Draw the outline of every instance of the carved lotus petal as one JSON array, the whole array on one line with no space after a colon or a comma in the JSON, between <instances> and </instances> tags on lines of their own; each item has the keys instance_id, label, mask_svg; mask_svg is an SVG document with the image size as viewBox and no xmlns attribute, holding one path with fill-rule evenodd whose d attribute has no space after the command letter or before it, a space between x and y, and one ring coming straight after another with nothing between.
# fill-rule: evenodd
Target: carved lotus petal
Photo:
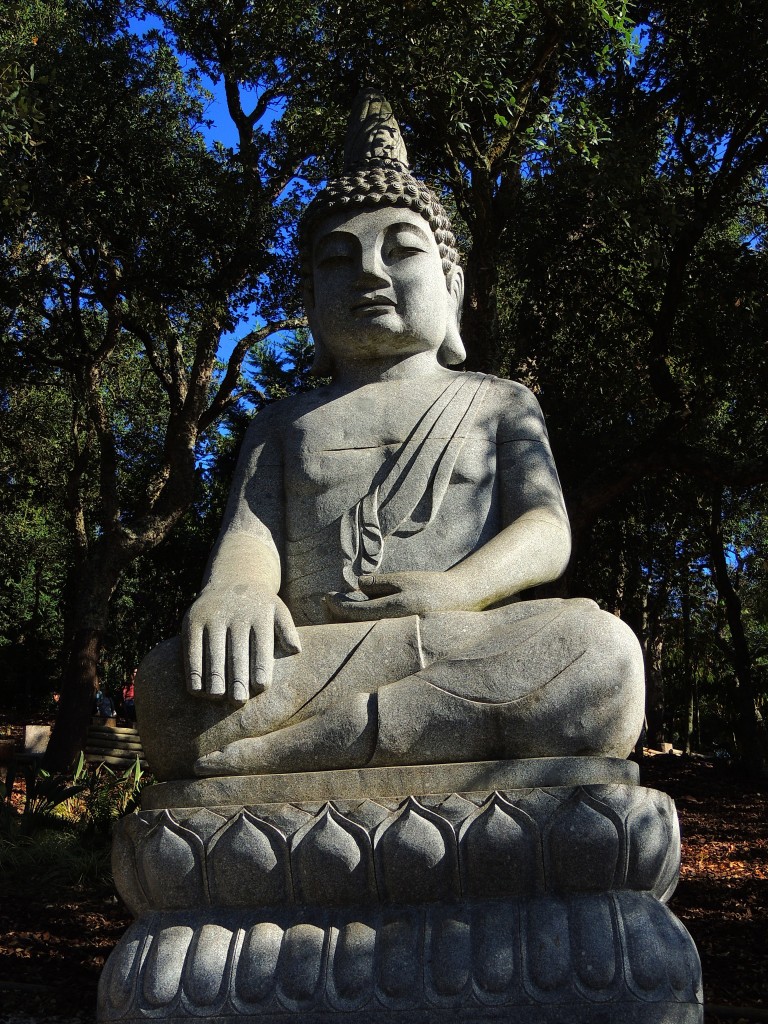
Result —
<instances>
[{"instance_id":1,"label":"carved lotus petal","mask_svg":"<svg viewBox=\"0 0 768 1024\"><path fill-rule=\"evenodd\" d=\"M526 987L534 998L541 1001L561 1001L565 991L570 988L571 970L571 948L567 907L564 901L549 896L532 898L526 905L525 926L523 931L524 965L524 976Z\"/></svg>"},{"instance_id":2,"label":"carved lotus petal","mask_svg":"<svg viewBox=\"0 0 768 1024\"><path fill-rule=\"evenodd\" d=\"M483 906L474 912L472 924L472 956L475 996L481 1002L487 1004L501 1004L512 1000L511 993L517 990L520 984L520 934L518 903L499 903Z\"/></svg>"},{"instance_id":3,"label":"carved lotus petal","mask_svg":"<svg viewBox=\"0 0 768 1024\"><path fill-rule=\"evenodd\" d=\"M212 1009L227 997L228 981L226 969L233 935L231 930L219 925L210 923L202 926L197 932L190 948L185 969L183 987L188 1000L195 1006Z\"/></svg>"},{"instance_id":4,"label":"carved lotus petal","mask_svg":"<svg viewBox=\"0 0 768 1024\"><path fill-rule=\"evenodd\" d=\"M459 896L458 862L455 836L450 824L409 797L395 817L385 820L378 828L374 838L377 876L384 897L390 901L419 902L455 897Z\"/></svg>"},{"instance_id":5,"label":"carved lotus petal","mask_svg":"<svg viewBox=\"0 0 768 1024\"><path fill-rule=\"evenodd\" d=\"M339 928L329 964L328 981L329 995L337 1009L348 1011L361 1008L373 997L374 957L376 942L376 929L363 921L353 920L343 924Z\"/></svg>"},{"instance_id":6,"label":"carved lotus petal","mask_svg":"<svg viewBox=\"0 0 768 1024\"><path fill-rule=\"evenodd\" d=\"M621 894L621 914L630 973L628 979L631 988L643 999L658 1000L669 998L678 1001L688 1000L697 1002L701 1001L701 967L695 947L684 927L665 906L649 894L626 892Z\"/></svg>"},{"instance_id":7,"label":"carved lotus petal","mask_svg":"<svg viewBox=\"0 0 768 1024\"><path fill-rule=\"evenodd\" d=\"M619 947L610 898L606 894L587 898L574 898L570 904L572 957L577 978L590 999L609 997L611 989L620 978L621 963L617 955Z\"/></svg>"},{"instance_id":8,"label":"carved lotus petal","mask_svg":"<svg viewBox=\"0 0 768 1024\"><path fill-rule=\"evenodd\" d=\"M135 980L139 967L137 962L148 932L147 921L145 919L133 923L109 957L99 984L99 1020L117 1018L126 1014L133 1001Z\"/></svg>"},{"instance_id":9,"label":"carved lotus petal","mask_svg":"<svg viewBox=\"0 0 768 1024\"><path fill-rule=\"evenodd\" d=\"M669 808L662 803L657 804L649 793L646 799L629 814L626 825L629 842L627 878L627 886L631 888L654 891L665 874L665 866L674 846L673 839L674 828Z\"/></svg>"},{"instance_id":10,"label":"carved lotus petal","mask_svg":"<svg viewBox=\"0 0 768 1024\"><path fill-rule=\"evenodd\" d=\"M297 923L288 928L284 934L283 943L277 969L277 983L276 988L279 1000L286 1008L295 1012L310 1009L320 996L324 978L326 940L324 928L308 923Z\"/></svg>"},{"instance_id":11,"label":"carved lotus petal","mask_svg":"<svg viewBox=\"0 0 768 1024\"><path fill-rule=\"evenodd\" d=\"M385 1006L393 1008L405 1008L419 1004L421 996L421 965L423 942L423 923L421 915L412 910L408 912L399 911L393 914L392 919L383 921L377 936L376 949L377 997Z\"/></svg>"},{"instance_id":12,"label":"carved lotus petal","mask_svg":"<svg viewBox=\"0 0 768 1024\"><path fill-rule=\"evenodd\" d=\"M666 992L666 979L665 957L660 954L660 945L654 922L649 916L653 909L651 900L642 893L623 893L621 904L621 913L623 922L624 938L630 975L628 979L631 987L641 998L661 998Z\"/></svg>"},{"instance_id":13,"label":"carved lotus petal","mask_svg":"<svg viewBox=\"0 0 768 1024\"><path fill-rule=\"evenodd\" d=\"M599 809L580 792L560 806L553 817L545 836L546 867L548 888L555 892L596 892L609 890L613 886L621 851L621 844L616 825L603 808Z\"/></svg>"},{"instance_id":14,"label":"carved lotus petal","mask_svg":"<svg viewBox=\"0 0 768 1024\"><path fill-rule=\"evenodd\" d=\"M681 838L679 821L675 806L671 799L664 794L657 794L657 801L666 803L671 813L671 826L672 834L666 863L663 870L657 890L658 898L662 903L666 903L675 891L679 878L681 862Z\"/></svg>"},{"instance_id":15,"label":"carved lotus petal","mask_svg":"<svg viewBox=\"0 0 768 1024\"><path fill-rule=\"evenodd\" d=\"M233 906L240 905L257 906L280 905L291 898L291 885L287 840L277 828L245 811L241 812L213 837L208 854L208 878L212 903Z\"/></svg>"},{"instance_id":16,"label":"carved lotus petal","mask_svg":"<svg viewBox=\"0 0 768 1024\"><path fill-rule=\"evenodd\" d=\"M142 845L140 852L139 875L142 886L153 909L178 909L203 905L208 902L203 868L204 852L202 842L196 834L178 824L168 812L164 811Z\"/></svg>"},{"instance_id":17,"label":"carved lotus petal","mask_svg":"<svg viewBox=\"0 0 768 1024\"><path fill-rule=\"evenodd\" d=\"M209 842L215 833L219 831L226 822L226 817L207 808L203 807L196 810L193 814L183 818L179 816L179 822L186 828L198 835L205 845Z\"/></svg>"},{"instance_id":18,"label":"carved lotus petal","mask_svg":"<svg viewBox=\"0 0 768 1024\"><path fill-rule=\"evenodd\" d=\"M247 1007L266 1003L272 995L274 989L276 973L284 932L280 925L272 921L265 921L256 924L248 930L243 941L236 972L234 986L237 1002Z\"/></svg>"},{"instance_id":19,"label":"carved lotus petal","mask_svg":"<svg viewBox=\"0 0 768 1024\"><path fill-rule=\"evenodd\" d=\"M370 901L376 893L371 844L366 830L341 814L328 804L316 818L293 836L291 858L294 881L298 899L303 902L325 905L339 905Z\"/></svg>"},{"instance_id":20,"label":"carved lotus petal","mask_svg":"<svg viewBox=\"0 0 768 1024\"><path fill-rule=\"evenodd\" d=\"M428 973L428 991L431 1003L442 1006L459 1006L464 1000L466 991L471 983L471 938L468 911L462 912L458 909L434 908L429 915L426 938Z\"/></svg>"},{"instance_id":21,"label":"carved lotus petal","mask_svg":"<svg viewBox=\"0 0 768 1024\"><path fill-rule=\"evenodd\" d=\"M194 934L194 929L186 925L173 925L159 930L153 939L145 962L142 969L142 1002L152 1009L166 1007L177 998L183 968L188 949Z\"/></svg>"},{"instance_id":22,"label":"carved lotus petal","mask_svg":"<svg viewBox=\"0 0 768 1024\"><path fill-rule=\"evenodd\" d=\"M138 861L142 845L150 827L145 818L137 813L133 813L117 821L113 836L112 859L112 872L116 888L135 917L150 909L150 903L140 882L138 871Z\"/></svg>"},{"instance_id":23,"label":"carved lotus petal","mask_svg":"<svg viewBox=\"0 0 768 1024\"><path fill-rule=\"evenodd\" d=\"M494 898L520 894L530 894L540 890L542 872L539 835L535 822L526 814L495 793L478 814L464 822L459 835L463 891L469 896Z\"/></svg>"}]
</instances>

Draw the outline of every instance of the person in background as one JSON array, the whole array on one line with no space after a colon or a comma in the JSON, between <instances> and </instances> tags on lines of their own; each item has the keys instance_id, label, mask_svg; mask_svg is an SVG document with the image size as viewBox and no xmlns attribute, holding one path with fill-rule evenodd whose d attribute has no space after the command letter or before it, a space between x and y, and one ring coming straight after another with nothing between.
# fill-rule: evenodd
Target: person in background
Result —
<instances>
[{"instance_id":1,"label":"person in background","mask_svg":"<svg viewBox=\"0 0 768 1024\"><path fill-rule=\"evenodd\" d=\"M105 718L112 718L116 717L116 713L112 699L99 687L95 695L95 713L98 717Z\"/></svg>"},{"instance_id":2,"label":"person in background","mask_svg":"<svg viewBox=\"0 0 768 1024\"><path fill-rule=\"evenodd\" d=\"M121 695L121 712L123 717L131 721L135 721L136 717L135 708L134 687L134 683L138 668L134 668L131 672L127 682L122 688Z\"/></svg>"}]
</instances>

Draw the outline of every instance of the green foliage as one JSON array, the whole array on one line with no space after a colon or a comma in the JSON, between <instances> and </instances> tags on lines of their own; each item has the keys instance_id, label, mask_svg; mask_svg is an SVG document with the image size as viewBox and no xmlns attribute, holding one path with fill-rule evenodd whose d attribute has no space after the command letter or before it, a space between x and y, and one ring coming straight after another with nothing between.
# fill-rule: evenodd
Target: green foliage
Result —
<instances>
[{"instance_id":1,"label":"green foliage","mask_svg":"<svg viewBox=\"0 0 768 1024\"><path fill-rule=\"evenodd\" d=\"M0 14L0 193L2 197L0 205L5 212L18 216L28 207L29 186L22 173L18 155L33 159L36 148L45 142L45 121L44 94L47 78L35 66L36 46L41 38L58 29L64 17L64 0L9 0Z\"/></svg>"},{"instance_id":2,"label":"green foliage","mask_svg":"<svg viewBox=\"0 0 768 1024\"><path fill-rule=\"evenodd\" d=\"M111 874L111 842L83 834L59 821L42 828L32 836L0 836L0 896L28 894L40 898L42 894L49 894L51 900L60 900L65 889L86 887L91 891L102 891L109 896L114 890Z\"/></svg>"},{"instance_id":3,"label":"green foliage","mask_svg":"<svg viewBox=\"0 0 768 1024\"><path fill-rule=\"evenodd\" d=\"M85 790L85 784L77 780L82 773L83 756L75 773L74 781L70 781L67 777L60 775L53 775L36 765L32 766L26 774L26 796L20 832L24 835L30 835L50 818L58 807Z\"/></svg>"},{"instance_id":4,"label":"green foliage","mask_svg":"<svg viewBox=\"0 0 768 1024\"><path fill-rule=\"evenodd\" d=\"M251 352L246 363L246 371L255 386L255 398L257 408L289 396L327 383L327 379L313 377L311 371L314 355L313 345L306 329L299 329L279 345L272 341L267 341L255 347Z\"/></svg>"},{"instance_id":5,"label":"green foliage","mask_svg":"<svg viewBox=\"0 0 768 1024\"><path fill-rule=\"evenodd\" d=\"M82 754L74 774L74 782L79 792L70 794L65 810L66 817L74 822L87 833L100 832L108 835L115 820L135 809L138 805L141 791L148 781L137 756L134 764L119 774L104 763L88 764Z\"/></svg>"},{"instance_id":6,"label":"green foliage","mask_svg":"<svg viewBox=\"0 0 768 1024\"><path fill-rule=\"evenodd\" d=\"M533 386L544 406L575 529L577 548L567 584L571 593L588 594L629 620L643 641L649 684L649 716L655 741L665 735L684 745L692 728L696 742L740 750L745 716L740 694L749 675L757 704L765 706L768 690L761 660L765 647L764 579L756 572L764 523L765 468L757 468L768 441L768 363L763 339L768 261L765 245L768 151L768 93L764 82L765 51L749 26L766 22L761 4L733 4L716 15L705 5L692 3L638 10L640 49L630 65L609 70L591 83L591 103L610 126L610 137L601 144L599 166L591 166L557 143L520 187L520 223L501 264L503 369ZM739 598L752 669L738 652L712 566L713 484L725 485L723 518L728 574ZM740 37L752 55L746 62L728 49Z\"/></svg>"},{"instance_id":7,"label":"green foliage","mask_svg":"<svg viewBox=\"0 0 768 1024\"><path fill-rule=\"evenodd\" d=\"M120 774L104 763L88 763L82 751L73 773L67 775L48 772L35 762L25 771L26 787L25 802L18 829L19 837L27 837L64 822L86 834L97 832L109 834L113 822L138 806L140 792L148 780L137 756L135 763Z\"/></svg>"},{"instance_id":8,"label":"green foliage","mask_svg":"<svg viewBox=\"0 0 768 1024\"><path fill-rule=\"evenodd\" d=\"M72 539L65 522L64 495L67 486L68 446L72 404L55 379L28 386L20 386L7 393L2 411L3 428L0 432L0 654L4 669L4 699L7 705L28 711L50 692L57 675L57 659L62 637L61 609L66 585L67 566L72 556Z\"/></svg>"}]
</instances>

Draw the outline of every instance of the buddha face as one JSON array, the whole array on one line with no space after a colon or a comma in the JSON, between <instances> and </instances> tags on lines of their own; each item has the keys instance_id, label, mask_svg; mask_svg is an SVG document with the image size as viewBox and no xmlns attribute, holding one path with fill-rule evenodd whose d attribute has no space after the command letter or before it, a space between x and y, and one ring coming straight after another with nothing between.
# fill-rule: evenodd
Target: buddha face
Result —
<instances>
[{"instance_id":1,"label":"buddha face","mask_svg":"<svg viewBox=\"0 0 768 1024\"><path fill-rule=\"evenodd\" d=\"M337 366L341 365L439 351L451 326L456 328L463 281L458 267L446 278L436 240L425 218L408 209L386 207L334 213L321 222L315 232L312 250L312 293L307 296L307 311L313 335Z\"/></svg>"}]
</instances>

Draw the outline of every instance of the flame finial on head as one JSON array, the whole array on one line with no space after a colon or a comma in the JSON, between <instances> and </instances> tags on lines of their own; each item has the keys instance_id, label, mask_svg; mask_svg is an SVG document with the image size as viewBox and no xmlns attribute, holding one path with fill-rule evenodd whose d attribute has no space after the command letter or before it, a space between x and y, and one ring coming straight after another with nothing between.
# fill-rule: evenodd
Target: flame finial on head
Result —
<instances>
[{"instance_id":1,"label":"flame finial on head","mask_svg":"<svg viewBox=\"0 0 768 1024\"><path fill-rule=\"evenodd\" d=\"M375 167L389 167L402 172L407 172L409 168L406 149L400 130L389 103L383 95L371 88L366 88L358 94L351 111L344 151L344 173Z\"/></svg>"}]
</instances>

